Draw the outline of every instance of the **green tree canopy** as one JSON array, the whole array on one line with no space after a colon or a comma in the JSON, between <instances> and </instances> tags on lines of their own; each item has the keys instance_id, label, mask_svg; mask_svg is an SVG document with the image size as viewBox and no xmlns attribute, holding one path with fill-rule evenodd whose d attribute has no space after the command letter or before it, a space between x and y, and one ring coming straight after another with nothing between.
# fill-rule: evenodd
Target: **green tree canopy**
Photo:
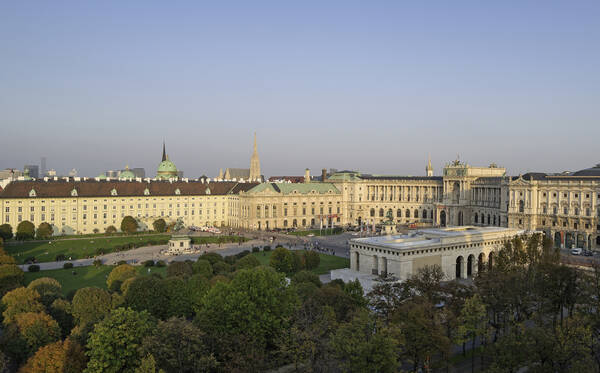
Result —
<instances>
[{"instance_id":1,"label":"green tree canopy","mask_svg":"<svg viewBox=\"0 0 600 373\"><path fill-rule=\"evenodd\" d=\"M66 340L52 343L40 348L27 362L19 371L19 373L77 373L82 372L86 365L86 358L83 349L78 343L67 338Z\"/></svg>"},{"instance_id":2,"label":"green tree canopy","mask_svg":"<svg viewBox=\"0 0 600 373\"><path fill-rule=\"evenodd\" d=\"M35 236L35 228L34 224L30 222L25 220L25 221L20 222L17 227L16 238L18 240L24 240L33 239Z\"/></svg>"},{"instance_id":3,"label":"green tree canopy","mask_svg":"<svg viewBox=\"0 0 600 373\"><path fill-rule=\"evenodd\" d=\"M211 263L207 260L200 257L192 266L194 274L198 274L204 276L208 279L212 278L213 272L213 271Z\"/></svg>"},{"instance_id":4,"label":"green tree canopy","mask_svg":"<svg viewBox=\"0 0 600 373\"><path fill-rule=\"evenodd\" d=\"M135 233L138 229L138 222L131 216L126 216L122 219L121 226L121 231L125 233L130 234Z\"/></svg>"},{"instance_id":5,"label":"green tree canopy","mask_svg":"<svg viewBox=\"0 0 600 373\"><path fill-rule=\"evenodd\" d=\"M144 338L150 336L155 326L155 322L147 311L137 312L129 308L118 308L102 321L95 325L94 329L90 334L87 346L88 350L86 354L90 358L85 373L133 373L140 364L143 357L142 342Z\"/></svg>"},{"instance_id":6,"label":"green tree canopy","mask_svg":"<svg viewBox=\"0 0 600 373\"><path fill-rule=\"evenodd\" d=\"M156 317L161 319L166 317L169 307L169 295L162 279L156 276L142 276L134 279L129 285L126 292L123 294L126 305L134 310L139 311L147 310L151 314Z\"/></svg>"},{"instance_id":7,"label":"green tree canopy","mask_svg":"<svg viewBox=\"0 0 600 373\"><path fill-rule=\"evenodd\" d=\"M1 301L3 310L4 324L13 322L16 316L21 313L29 313L44 312L45 308L40 302L40 295L34 290L22 287L15 289L8 292L4 295Z\"/></svg>"},{"instance_id":8,"label":"green tree canopy","mask_svg":"<svg viewBox=\"0 0 600 373\"><path fill-rule=\"evenodd\" d=\"M153 334L145 339L144 338L143 347L144 351L151 354L156 357L157 366L167 372L194 373L199 372L207 372L216 367L217 363L216 359L210 352L204 341L204 333L198 328L184 318L172 318L168 320L159 322Z\"/></svg>"},{"instance_id":9,"label":"green tree canopy","mask_svg":"<svg viewBox=\"0 0 600 373\"><path fill-rule=\"evenodd\" d=\"M17 266L13 264L0 264L0 296L4 296L8 291L12 290L21 286L24 284L24 272Z\"/></svg>"},{"instance_id":10,"label":"green tree canopy","mask_svg":"<svg viewBox=\"0 0 600 373\"><path fill-rule=\"evenodd\" d=\"M166 225L167 227L165 220L161 218L157 219L153 222L153 227L154 231L161 233L165 232L166 230Z\"/></svg>"},{"instance_id":11,"label":"green tree canopy","mask_svg":"<svg viewBox=\"0 0 600 373\"><path fill-rule=\"evenodd\" d=\"M290 276L298 270L299 266L298 259L293 252L283 247L277 247L273 252L271 256L269 261L269 265L275 269L276 271L284 273L288 276Z\"/></svg>"},{"instance_id":12,"label":"green tree canopy","mask_svg":"<svg viewBox=\"0 0 600 373\"><path fill-rule=\"evenodd\" d=\"M137 277L137 272L135 268L131 265L127 264L121 264L113 269L109 274L107 278L107 285L108 289L114 290L118 290L123 282L129 278Z\"/></svg>"},{"instance_id":13,"label":"green tree canopy","mask_svg":"<svg viewBox=\"0 0 600 373\"><path fill-rule=\"evenodd\" d=\"M117 230L115 226L111 225L105 228L105 233L108 234L112 234L116 232L117 232Z\"/></svg>"},{"instance_id":14,"label":"green tree canopy","mask_svg":"<svg viewBox=\"0 0 600 373\"><path fill-rule=\"evenodd\" d=\"M94 323L102 319L105 315L109 313L112 307L111 296L106 290L94 287L88 287L77 290L72 301L72 312L79 325L84 325L90 323Z\"/></svg>"},{"instance_id":15,"label":"green tree canopy","mask_svg":"<svg viewBox=\"0 0 600 373\"><path fill-rule=\"evenodd\" d=\"M49 343L59 340L61 333L58 323L47 314L40 312L28 312L17 314L14 318L14 323L18 331L18 337L24 341L27 349L27 355L31 355L41 347Z\"/></svg>"},{"instance_id":16,"label":"green tree canopy","mask_svg":"<svg viewBox=\"0 0 600 373\"><path fill-rule=\"evenodd\" d=\"M13 237L13 230L11 225L9 224L4 224L0 225L0 236L5 242Z\"/></svg>"},{"instance_id":17,"label":"green tree canopy","mask_svg":"<svg viewBox=\"0 0 600 373\"><path fill-rule=\"evenodd\" d=\"M48 239L49 238L53 235L53 229L52 227L49 223L43 222L41 223L40 223L36 232L36 238L42 240Z\"/></svg>"},{"instance_id":18,"label":"green tree canopy","mask_svg":"<svg viewBox=\"0 0 600 373\"><path fill-rule=\"evenodd\" d=\"M193 270L192 266L189 262L183 261L172 261L168 266L166 272L168 277L177 276L185 277L189 277L193 274Z\"/></svg>"},{"instance_id":19,"label":"green tree canopy","mask_svg":"<svg viewBox=\"0 0 600 373\"><path fill-rule=\"evenodd\" d=\"M259 260L253 255L247 255L239 259L235 264L235 266L236 270L245 269L249 269L260 266L261 265Z\"/></svg>"}]
</instances>

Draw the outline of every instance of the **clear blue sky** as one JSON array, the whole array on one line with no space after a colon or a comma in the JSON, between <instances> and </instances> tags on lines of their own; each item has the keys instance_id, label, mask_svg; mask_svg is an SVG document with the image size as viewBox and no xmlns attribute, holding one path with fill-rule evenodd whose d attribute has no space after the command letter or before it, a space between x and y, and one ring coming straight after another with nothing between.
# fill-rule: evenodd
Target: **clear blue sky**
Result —
<instances>
[{"instance_id":1,"label":"clear blue sky","mask_svg":"<svg viewBox=\"0 0 600 373\"><path fill-rule=\"evenodd\" d=\"M317 174L322 167L349 168L373 173L422 174L429 153L437 175L444 164L457 156L475 166L496 162L515 174L531 170L546 171L578 170L600 162L600 1L344 1L188 1L0 1L0 168L17 167L48 157L48 167L65 174L73 166L89 177L107 169L143 166L152 177L160 160L163 137L172 161L189 176L216 175L220 167L249 167L253 132L257 130L263 171L266 175L301 174L307 166Z\"/></svg>"}]
</instances>

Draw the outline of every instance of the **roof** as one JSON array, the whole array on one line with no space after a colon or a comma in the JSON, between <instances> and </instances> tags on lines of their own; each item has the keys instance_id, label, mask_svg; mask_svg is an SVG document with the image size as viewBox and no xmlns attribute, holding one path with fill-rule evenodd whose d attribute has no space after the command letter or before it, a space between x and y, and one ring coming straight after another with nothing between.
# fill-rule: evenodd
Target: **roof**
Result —
<instances>
[{"instance_id":1,"label":"roof","mask_svg":"<svg viewBox=\"0 0 600 373\"><path fill-rule=\"evenodd\" d=\"M200 181L176 181L172 182L164 181L141 182L137 181L103 181L89 180L83 181L60 180L56 181L14 181L8 184L0 194L0 199L7 198L30 198L30 191L35 190L35 198L68 198L73 197L73 189L78 197L104 197L127 196L142 196L146 195L153 196L194 195L222 195L234 193L254 187L258 183L216 182L204 183Z\"/></svg>"},{"instance_id":2,"label":"roof","mask_svg":"<svg viewBox=\"0 0 600 373\"><path fill-rule=\"evenodd\" d=\"M596 176L600 177L600 164L597 164L593 167L577 171L571 175L575 176Z\"/></svg>"},{"instance_id":3,"label":"roof","mask_svg":"<svg viewBox=\"0 0 600 373\"><path fill-rule=\"evenodd\" d=\"M382 175L364 174L360 174L360 178L363 179L387 180L425 180L440 181L444 178L440 176L412 176L390 175Z\"/></svg>"},{"instance_id":4,"label":"roof","mask_svg":"<svg viewBox=\"0 0 600 373\"><path fill-rule=\"evenodd\" d=\"M294 183L302 183L306 180L304 176L272 176L267 180L270 182L287 181Z\"/></svg>"},{"instance_id":5,"label":"roof","mask_svg":"<svg viewBox=\"0 0 600 373\"><path fill-rule=\"evenodd\" d=\"M312 192L320 194L333 193L338 194L341 192L331 183L261 183L248 191L248 193L253 194L259 193L263 191L268 190L278 193L281 193L285 195L294 193L304 194L308 194Z\"/></svg>"},{"instance_id":6,"label":"roof","mask_svg":"<svg viewBox=\"0 0 600 373\"><path fill-rule=\"evenodd\" d=\"M250 169L236 168L227 168L225 173L229 172L228 177L231 179L235 178L236 179L248 179L250 175Z\"/></svg>"},{"instance_id":7,"label":"roof","mask_svg":"<svg viewBox=\"0 0 600 373\"><path fill-rule=\"evenodd\" d=\"M176 173L177 171L177 169L173 162L171 161L167 158L166 160L162 161L161 162L158 167L157 171L160 172L172 172Z\"/></svg>"}]
</instances>

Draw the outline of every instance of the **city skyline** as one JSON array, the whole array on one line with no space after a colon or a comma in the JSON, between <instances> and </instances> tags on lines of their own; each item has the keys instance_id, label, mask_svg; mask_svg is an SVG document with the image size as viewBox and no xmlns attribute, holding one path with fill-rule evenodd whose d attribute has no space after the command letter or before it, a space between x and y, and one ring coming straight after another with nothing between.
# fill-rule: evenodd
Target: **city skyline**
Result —
<instances>
[{"instance_id":1,"label":"city skyline","mask_svg":"<svg viewBox=\"0 0 600 373\"><path fill-rule=\"evenodd\" d=\"M595 17L600 7L597 2L526 4L521 2L428 4L305 2L301 4L241 3L236 5L183 3L177 5L143 2L88 4L67 1L59 4L7 3L0 4L0 42L3 46L0 77L5 84L0 91L0 122L5 140L0 148L0 169L36 163L45 155L49 166L64 174L74 167L83 175L93 176L108 169L122 169L126 165L154 170L158 163L157 151L163 138L168 142L171 159L189 176L216 175L220 166L247 167L252 148L251 135L257 130L264 175L303 174L303 169L339 168L386 174L423 174L429 153L436 173L458 153L464 161L478 166L495 162L514 174L536 171L553 172L582 169L600 162L597 152L599 101L600 28Z\"/></svg>"}]
</instances>

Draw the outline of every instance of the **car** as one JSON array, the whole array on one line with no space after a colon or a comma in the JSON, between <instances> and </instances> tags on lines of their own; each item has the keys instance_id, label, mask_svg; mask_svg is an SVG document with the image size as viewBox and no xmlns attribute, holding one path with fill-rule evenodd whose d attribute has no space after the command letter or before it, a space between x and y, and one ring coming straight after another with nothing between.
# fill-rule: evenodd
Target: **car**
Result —
<instances>
[{"instance_id":1,"label":"car","mask_svg":"<svg viewBox=\"0 0 600 373\"><path fill-rule=\"evenodd\" d=\"M355 236L357 236L361 234L358 232L354 232L350 235Z\"/></svg>"},{"instance_id":2,"label":"car","mask_svg":"<svg viewBox=\"0 0 600 373\"><path fill-rule=\"evenodd\" d=\"M582 255L583 249L581 248L575 248L571 249L570 253L572 254L570 255Z\"/></svg>"},{"instance_id":3,"label":"car","mask_svg":"<svg viewBox=\"0 0 600 373\"><path fill-rule=\"evenodd\" d=\"M306 236L308 237L312 237L316 236L312 233L311 233Z\"/></svg>"},{"instance_id":4,"label":"car","mask_svg":"<svg viewBox=\"0 0 600 373\"><path fill-rule=\"evenodd\" d=\"M594 255L592 251L590 250L585 250L583 253L584 256L592 256Z\"/></svg>"}]
</instances>

